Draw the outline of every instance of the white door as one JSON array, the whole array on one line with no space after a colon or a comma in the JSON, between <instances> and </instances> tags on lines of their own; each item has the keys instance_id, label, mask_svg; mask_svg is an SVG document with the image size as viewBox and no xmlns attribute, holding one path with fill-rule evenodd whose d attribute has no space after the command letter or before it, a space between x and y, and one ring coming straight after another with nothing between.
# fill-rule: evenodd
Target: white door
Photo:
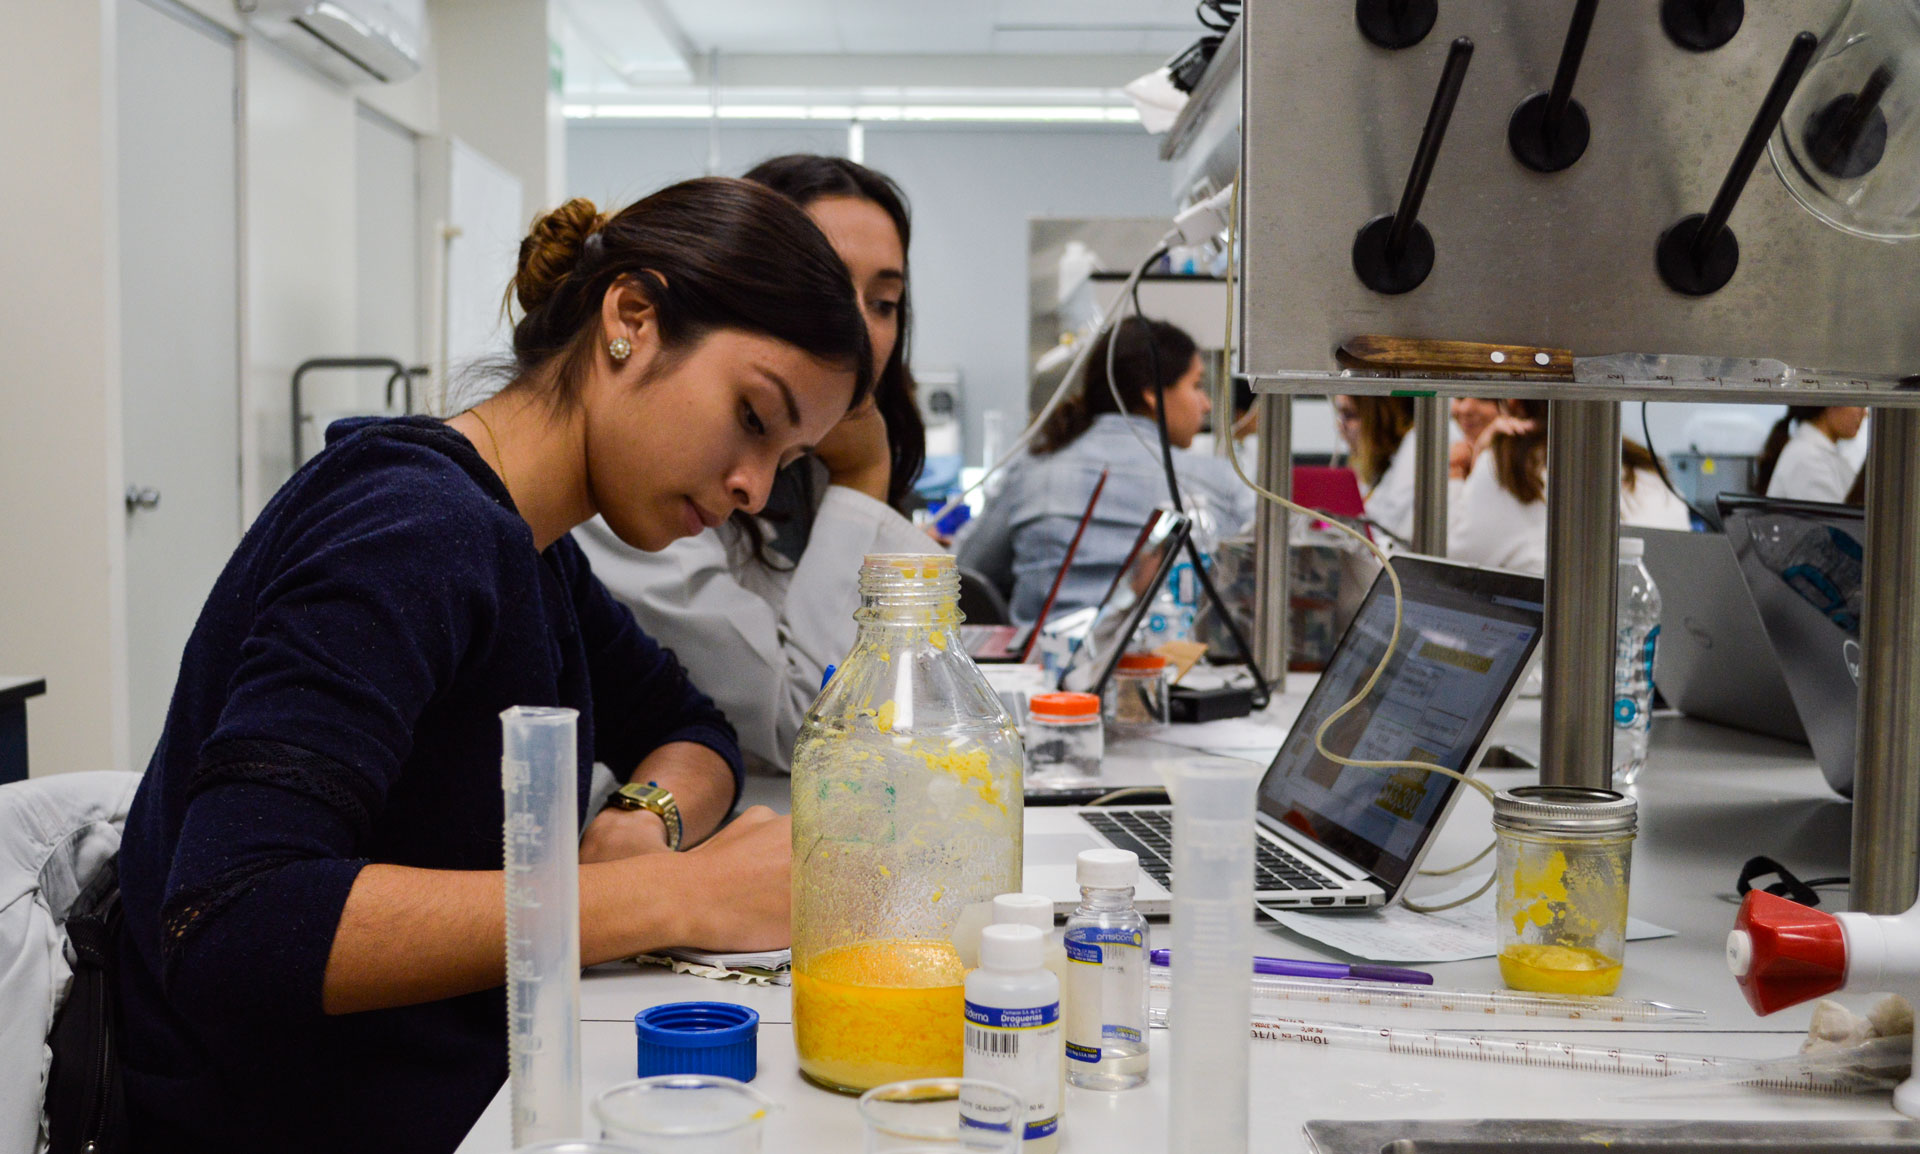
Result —
<instances>
[{"instance_id":1,"label":"white door","mask_svg":"<svg viewBox=\"0 0 1920 1154\"><path fill-rule=\"evenodd\" d=\"M230 34L167 0L117 0L119 178L124 464L129 493L126 548L130 731L136 769L143 767L160 735L184 644L212 585L238 541L241 529L239 411L238 249L236 52Z\"/></svg>"}]
</instances>

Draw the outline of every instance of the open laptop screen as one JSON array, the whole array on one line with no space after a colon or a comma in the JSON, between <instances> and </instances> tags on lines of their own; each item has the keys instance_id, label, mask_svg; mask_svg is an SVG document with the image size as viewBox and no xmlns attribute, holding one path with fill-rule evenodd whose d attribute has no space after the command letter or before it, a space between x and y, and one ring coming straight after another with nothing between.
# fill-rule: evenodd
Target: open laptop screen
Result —
<instances>
[{"instance_id":1,"label":"open laptop screen","mask_svg":"<svg viewBox=\"0 0 1920 1154\"><path fill-rule=\"evenodd\" d=\"M1543 586L1538 578L1403 556L1393 562L1404 586L1403 623L1392 661L1369 697L1334 723L1325 740L1328 750L1365 760L1414 760L1464 770L1476 754L1527 667L1541 634ZM1364 685L1385 649L1394 624L1392 587L1383 572L1374 584L1260 785L1260 810L1265 817L1329 848L1368 872L1388 893L1395 893L1425 848L1458 782L1448 776L1416 770L1343 767L1317 753L1313 739L1321 723Z\"/></svg>"}]
</instances>

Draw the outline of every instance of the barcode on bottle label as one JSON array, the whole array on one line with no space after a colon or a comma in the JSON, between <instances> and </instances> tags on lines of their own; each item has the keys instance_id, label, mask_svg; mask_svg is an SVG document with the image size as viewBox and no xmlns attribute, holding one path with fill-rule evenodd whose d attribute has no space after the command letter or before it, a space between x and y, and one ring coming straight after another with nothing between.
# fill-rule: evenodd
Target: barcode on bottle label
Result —
<instances>
[{"instance_id":1,"label":"barcode on bottle label","mask_svg":"<svg viewBox=\"0 0 1920 1154\"><path fill-rule=\"evenodd\" d=\"M999 1083L1015 1090L1027 1104L1022 1129L1024 1137L1029 1140L1054 1133L1058 1126L1063 1035L1057 1002L1038 1007L1004 1008L983 1006L968 1000L965 1004L964 1076ZM974 1126L991 1126L1003 1121L970 1107L963 1094L962 1117Z\"/></svg>"}]
</instances>

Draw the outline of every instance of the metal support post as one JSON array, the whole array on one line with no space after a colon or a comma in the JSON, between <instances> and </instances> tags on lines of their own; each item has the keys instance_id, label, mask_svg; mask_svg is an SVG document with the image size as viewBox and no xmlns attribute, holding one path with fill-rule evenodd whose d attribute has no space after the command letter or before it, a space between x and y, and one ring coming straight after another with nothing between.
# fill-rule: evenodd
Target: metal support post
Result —
<instances>
[{"instance_id":1,"label":"metal support post","mask_svg":"<svg viewBox=\"0 0 1920 1154\"><path fill-rule=\"evenodd\" d=\"M1262 499L1256 520L1255 546L1257 562L1256 613L1254 645L1257 662L1271 680L1276 694L1283 692L1289 655L1287 632L1290 605L1289 594L1288 511ZM1292 397L1267 393L1257 397L1259 452L1257 480L1262 487L1282 496L1291 497Z\"/></svg>"},{"instance_id":2,"label":"metal support post","mask_svg":"<svg viewBox=\"0 0 1920 1154\"><path fill-rule=\"evenodd\" d=\"M1548 504L1541 782L1607 788L1611 785L1612 718L1621 447L1618 404L1613 401L1555 401L1548 403Z\"/></svg>"},{"instance_id":3,"label":"metal support post","mask_svg":"<svg viewBox=\"0 0 1920 1154\"><path fill-rule=\"evenodd\" d=\"M1867 463L1864 596L1853 804L1850 909L1871 914L1895 914L1910 908L1920 884L1920 596L1916 596L1916 573L1920 573L1920 409L1874 408Z\"/></svg>"},{"instance_id":4,"label":"metal support post","mask_svg":"<svg viewBox=\"0 0 1920 1154\"><path fill-rule=\"evenodd\" d=\"M1432 556L1444 556L1447 548L1448 508L1449 400L1438 395L1415 399L1414 451L1416 467L1412 546L1416 553Z\"/></svg>"}]
</instances>

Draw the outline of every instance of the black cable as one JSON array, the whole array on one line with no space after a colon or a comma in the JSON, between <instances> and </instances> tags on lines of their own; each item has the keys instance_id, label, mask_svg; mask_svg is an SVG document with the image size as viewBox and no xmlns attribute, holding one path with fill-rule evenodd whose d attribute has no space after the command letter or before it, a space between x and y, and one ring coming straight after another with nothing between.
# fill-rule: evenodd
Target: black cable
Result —
<instances>
[{"instance_id":1,"label":"black cable","mask_svg":"<svg viewBox=\"0 0 1920 1154\"><path fill-rule=\"evenodd\" d=\"M1244 659L1254 680L1253 705L1256 710L1265 708L1271 700L1269 685L1257 662L1250 644L1242 633L1229 608L1214 586L1208 569L1190 532L1184 543L1189 561L1206 596L1219 613L1221 619ZM1156 346L1151 333L1146 331L1147 322L1139 302L1139 281L1136 277L1130 295L1134 318L1141 324L1149 358L1150 375L1156 398L1155 414L1163 467L1171 499L1176 511L1185 514L1172 458L1170 434L1165 411L1165 387L1160 375ZM1110 340L1118 340L1120 324L1117 320ZM1158 259L1160 252L1148 258L1149 264ZM1228 438L1232 435L1230 423L1225 431Z\"/></svg>"}]
</instances>

